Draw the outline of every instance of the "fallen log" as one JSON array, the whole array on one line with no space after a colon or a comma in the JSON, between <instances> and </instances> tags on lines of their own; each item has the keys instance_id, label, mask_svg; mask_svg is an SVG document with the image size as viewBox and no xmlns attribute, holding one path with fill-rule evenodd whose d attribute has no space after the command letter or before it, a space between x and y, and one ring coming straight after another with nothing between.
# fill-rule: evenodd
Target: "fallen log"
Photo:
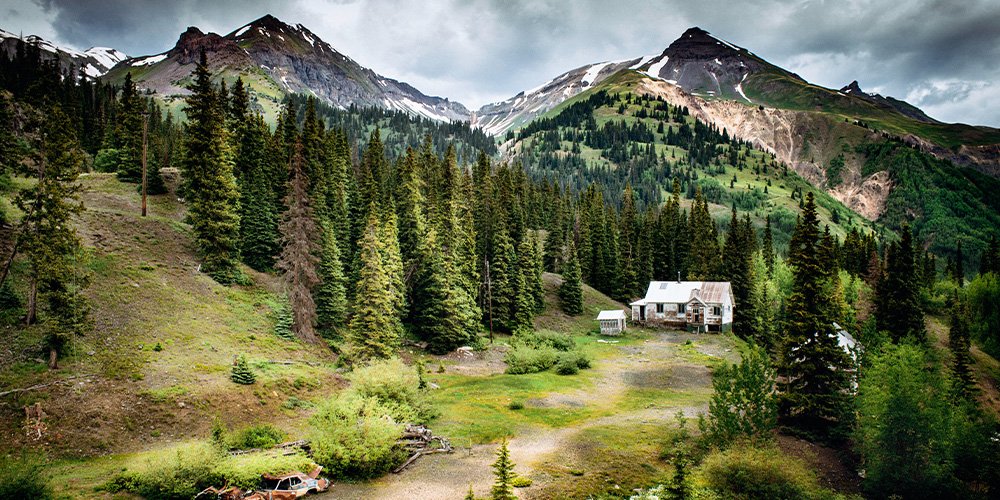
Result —
<instances>
[{"instance_id":1,"label":"fallen log","mask_svg":"<svg viewBox=\"0 0 1000 500\"><path fill-rule=\"evenodd\" d=\"M421 456L439 453L451 453L453 449L450 443L447 439L440 436L434 436L430 429L424 426L407 425L403 434L397 442L406 449L412 452L412 455L402 464L392 471L394 473L400 473L414 462Z\"/></svg>"},{"instance_id":2,"label":"fallen log","mask_svg":"<svg viewBox=\"0 0 1000 500\"><path fill-rule=\"evenodd\" d=\"M90 377L95 376L92 374L88 374L84 375L79 375L67 377L56 381L35 385L23 388L18 388L0 392L0 397L7 396L7 395L22 392L26 392L40 389L51 386L68 382L75 379Z\"/></svg>"}]
</instances>

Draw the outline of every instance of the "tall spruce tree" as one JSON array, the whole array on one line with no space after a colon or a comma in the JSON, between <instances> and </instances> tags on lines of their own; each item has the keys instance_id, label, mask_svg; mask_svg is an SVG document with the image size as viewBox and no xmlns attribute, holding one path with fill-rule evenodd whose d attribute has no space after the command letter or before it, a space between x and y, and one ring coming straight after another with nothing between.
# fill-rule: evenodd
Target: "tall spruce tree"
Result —
<instances>
[{"instance_id":1,"label":"tall spruce tree","mask_svg":"<svg viewBox=\"0 0 1000 500\"><path fill-rule=\"evenodd\" d=\"M368 209L369 215L359 245L359 280L356 285L354 309L350 322L348 339L350 343L348 354L353 361L365 361L373 359L387 359L393 356L402 336L402 325L399 310L400 291L395 289L393 273L393 263L387 262L386 254L391 251L391 244L382 238L385 232L381 227L382 222L373 203Z\"/></svg>"},{"instance_id":2,"label":"tall spruce tree","mask_svg":"<svg viewBox=\"0 0 1000 500\"><path fill-rule=\"evenodd\" d=\"M788 260L794 274L792 292L787 302L784 329L784 341L781 351L781 373L785 378L781 400L781 409L784 416L807 427L824 430L839 418L845 409L845 390L848 382L845 371L848 361L844 352L840 347L825 304L830 300L824 294L825 271L819 259L821 240L813 192L806 195L802 213L790 242Z\"/></svg>"},{"instance_id":3,"label":"tall spruce tree","mask_svg":"<svg viewBox=\"0 0 1000 500\"><path fill-rule=\"evenodd\" d=\"M688 279L695 280L714 280L718 278L721 261L718 240L718 232L715 224L708 210L707 201L698 186L691 208L689 223L691 246L688 256Z\"/></svg>"},{"instance_id":4,"label":"tall spruce tree","mask_svg":"<svg viewBox=\"0 0 1000 500\"><path fill-rule=\"evenodd\" d=\"M952 358L951 368L952 376L952 389L957 400L964 402L973 401L976 389L976 385L971 368L972 362L970 350L971 346L969 326L968 322L969 310L956 294L950 309L949 347Z\"/></svg>"},{"instance_id":5,"label":"tall spruce tree","mask_svg":"<svg viewBox=\"0 0 1000 500\"><path fill-rule=\"evenodd\" d=\"M322 224L322 245L319 272L320 283L314 293L317 311L317 324L323 337L331 338L337 330L346 324L348 308L347 299L347 289L348 285L341 256L340 243L335 224L328 221Z\"/></svg>"},{"instance_id":6,"label":"tall spruce tree","mask_svg":"<svg viewBox=\"0 0 1000 500\"><path fill-rule=\"evenodd\" d=\"M244 262L254 270L265 271L272 269L276 257L280 250L278 228L278 220L281 207L276 203L277 199L269 173L272 167L268 164L273 160L268 151L268 128L261 115L246 116L244 122L238 126L236 134L239 138L235 163L237 170L240 174L237 179L240 193L240 253Z\"/></svg>"},{"instance_id":7,"label":"tall spruce tree","mask_svg":"<svg viewBox=\"0 0 1000 500\"><path fill-rule=\"evenodd\" d=\"M245 280L238 266L239 256L239 238L238 191L233 173L233 169L224 122L223 107L212 84L205 52L202 51L199 62L195 68L185 111L188 118L184 146L184 159L182 163L183 195L187 199L189 210L188 217L192 226L196 243L203 261L202 269L220 283L227 284Z\"/></svg>"},{"instance_id":8,"label":"tall spruce tree","mask_svg":"<svg viewBox=\"0 0 1000 500\"><path fill-rule=\"evenodd\" d=\"M138 93L137 89L130 72L128 72L123 83L118 104L118 112L113 145L118 151L118 163L117 176L120 181L135 183L141 181L141 169L143 112L145 103Z\"/></svg>"},{"instance_id":9,"label":"tall spruce tree","mask_svg":"<svg viewBox=\"0 0 1000 500\"><path fill-rule=\"evenodd\" d=\"M538 274L533 255L534 241L526 231L522 238L516 253L515 280L515 295L513 299L514 308L511 326L512 331L532 328L533 320L537 306L533 291L535 287L533 283L538 280Z\"/></svg>"},{"instance_id":10,"label":"tall spruce tree","mask_svg":"<svg viewBox=\"0 0 1000 500\"><path fill-rule=\"evenodd\" d=\"M770 214L766 214L766 218L765 227L762 244L762 253L767 271L767 277L769 278L773 277L775 261L775 254L772 229L771 224Z\"/></svg>"},{"instance_id":11,"label":"tall spruce tree","mask_svg":"<svg viewBox=\"0 0 1000 500\"><path fill-rule=\"evenodd\" d=\"M565 313L573 316L582 314L583 310L583 296L579 264L576 252L576 247L570 238L567 250L563 275L563 280L558 292L562 309Z\"/></svg>"},{"instance_id":12,"label":"tall spruce tree","mask_svg":"<svg viewBox=\"0 0 1000 500\"><path fill-rule=\"evenodd\" d=\"M89 308L81 291L87 286L88 278L82 266L82 248L71 219L83 209L78 200L79 185L74 183L83 166L83 155L68 118L59 106L54 106L47 111L35 160L38 180L35 185L20 192L15 199L15 204L24 214L18 237L27 261L30 284L26 324L35 323L37 304L43 303L47 314L46 329L46 343L49 350L49 369L58 369L58 358L65 350L72 336L83 333L87 326Z\"/></svg>"},{"instance_id":13,"label":"tall spruce tree","mask_svg":"<svg viewBox=\"0 0 1000 500\"><path fill-rule=\"evenodd\" d=\"M885 271L876 285L876 323L879 330L889 332L890 338L897 342L905 338L910 338L919 342L926 342L926 336L913 255L912 234L908 225L903 226L900 240L893 243L887 252Z\"/></svg>"},{"instance_id":14,"label":"tall spruce tree","mask_svg":"<svg viewBox=\"0 0 1000 500\"><path fill-rule=\"evenodd\" d=\"M722 257L724 273L731 284L734 298L733 326L734 333L745 339L756 338L759 334L755 331L756 303L753 299L755 277L753 273L752 261L756 245L756 238L751 224L748 217L745 221L738 217L733 207L729 233L726 238Z\"/></svg>"},{"instance_id":15,"label":"tall spruce tree","mask_svg":"<svg viewBox=\"0 0 1000 500\"><path fill-rule=\"evenodd\" d=\"M277 265L278 269L282 270L293 315L292 330L298 338L308 342L320 342L315 330L316 316L316 307L311 290L321 281L317 271L319 247L318 241L319 233L308 191L308 182L301 144L296 144L294 155L290 164L289 183L286 199L287 210L283 213L280 227L283 249Z\"/></svg>"}]
</instances>

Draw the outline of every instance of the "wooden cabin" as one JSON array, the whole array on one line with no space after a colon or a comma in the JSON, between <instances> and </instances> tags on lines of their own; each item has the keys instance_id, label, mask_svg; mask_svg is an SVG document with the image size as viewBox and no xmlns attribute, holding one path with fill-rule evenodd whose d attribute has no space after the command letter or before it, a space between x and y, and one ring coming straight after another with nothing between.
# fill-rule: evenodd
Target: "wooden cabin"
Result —
<instances>
[{"instance_id":1,"label":"wooden cabin","mask_svg":"<svg viewBox=\"0 0 1000 500\"><path fill-rule=\"evenodd\" d=\"M730 282L674 281L654 281L649 284L645 297L630 304L632 311L632 320L653 326L657 325L674 328L681 328L699 332L716 332L729 331L732 326L734 301Z\"/></svg>"},{"instance_id":2,"label":"wooden cabin","mask_svg":"<svg viewBox=\"0 0 1000 500\"><path fill-rule=\"evenodd\" d=\"M602 335L611 335L616 336L621 334L626 328L626 316L624 311L620 310L601 310L596 320L599 322Z\"/></svg>"}]
</instances>

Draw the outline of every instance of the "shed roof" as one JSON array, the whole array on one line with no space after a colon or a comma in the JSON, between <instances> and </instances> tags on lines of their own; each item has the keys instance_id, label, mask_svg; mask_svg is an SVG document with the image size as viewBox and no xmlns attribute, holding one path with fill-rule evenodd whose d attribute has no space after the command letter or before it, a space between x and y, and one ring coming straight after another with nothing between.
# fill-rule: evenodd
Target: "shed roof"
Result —
<instances>
[{"instance_id":1,"label":"shed roof","mask_svg":"<svg viewBox=\"0 0 1000 500\"><path fill-rule=\"evenodd\" d=\"M687 303L696 298L705 303L722 303L727 295L731 295L731 286L729 282L675 281L651 281L644 298L632 303L631 305L644 305L648 303Z\"/></svg>"},{"instance_id":2,"label":"shed roof","mask_svg":"<svg viewBox=\"0 0 1000 500\"><path fill-rule=\"evenodd\" d=\"M620 310L603 310L599 312L597 320L608 320L625 319L626 317L624 311Z\"/></svg>"}]
</instances>

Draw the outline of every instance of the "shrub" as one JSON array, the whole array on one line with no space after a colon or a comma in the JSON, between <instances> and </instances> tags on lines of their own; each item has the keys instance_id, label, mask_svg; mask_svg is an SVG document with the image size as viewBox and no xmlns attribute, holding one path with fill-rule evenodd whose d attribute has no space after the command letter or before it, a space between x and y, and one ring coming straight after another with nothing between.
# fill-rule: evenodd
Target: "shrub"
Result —
<instances>
[{"instance_id":1,"label":"shrub","mask_svg":"<svg viewBox=\"0 0 1000 500\"><path fill-rule=\"evenodd\" d=\"M23 454L17 457L0 456L0 498L8 498L13 499L18 498L47 499L52 497L51 489L47 482L41 457Z\"/></svg>"},{"instance_id":2,"label":"shrub","mask_svg":"<svg viewBox=\"0 0 1000 500\"><path fill-rule=\"evenodd\" d=\"M224 479L216 473L215 469L221 458L217 451L206 442L186 445L148 457L143 461L130 464L122 473L112 479L104 488L112 492L127 491L150 500L190 499L207 486L222 483Z\"/></svg>"},{"instance_id":3,"label":"shrub","mask_svg":"<svg viewBox=\"0 0 1000 500\"><path fill-rule=\"evenodd\" d=\"M557 357L557 351L551 347L541 348L534 348L523 346L519 346L509 350L505 357L505 361L507 364L506 373L511 374L523 374L541 372L549 369L556 363Z\"/></svg>"},{"instance_id":4,"label":"shrub","mask_svg":"<svg viewBox=\"0 0 1000 500\"><path fill-rule=\"evenodd\" d=\"M556 372L561 375L575 375L580 371L575 360L570 357L564 356L560 356L556 364Z\"/></svg>"},{"instance_id":5,"label":"shrub","mask_svg":"<svg viewBox=\"0 0 1000 500\"><path fill-rule=\"evenodd\" d=\"M285 433L270 424L261 424L243 428L234 433L228 441L228 444L231 449L243 449L270 448L282 442L286 437Z\"/></svg>"},{"instance_id":6,"label":"shrub","mask_svg":"<svg viewBox=\"0 0 1000 500\"><path fill-rule=\"evenodd\" d=\"M256 378L252 370L249 366L244 356L240 355L233 366L231 372L231 380L235 383L243 385L251 385L255 383Z\"/></svg>"},{"instance_id":7,"label":"shrub","mask_svg":"<svg viewBox=\"0 0 1000 500\"><path fill-rule=\"evenodd\" d=\"M275 456L270 454L256 453L251 453L230 457L226 457L219 462L215 470L215 474L222 479L225 484L238 487L245 490L259 487L261 480L261 475L266 473L277 475L297 471L305 472L307 473L315 467L315 463L309 458L303 454L283 455Z\"/></svg>"},{"instance_id":8,"label":"shrub","mask_svg":"<svg viewBox=\"0 0 1000 500\"><path fill-rule=\"evenodd\" d=\"M542 347L547 346L560 351L569 351L575 349L576 345L572 337L555 332L542 330L536 333L535 336L535 347Z\"/></svg>"},{"instance_id":9,"label":"shrub","mask_svg":"<svg viewBox=\"0 0 1000 500\"><path fill-rule=\"evenodd\" d=\"M523 409L525 407L524 406L523 402L517 401L511 401L508 405L509 410L514 410L514 411Z\"/></svg>"},{"instance_id":10,"label":"shrub","mask_svg":"<svg viewBox=\"0 0 1000 500\"><path fill-rule=\"evenodd\" d=\"M408 366L396 357L392 359L377 361L363 367L355 369L348 377L352 385L350 390L363 398L375 398L388 410L396 422L422 423L436 416L436 412L427 402L419 387L419 377L415 369Z\"/></svg>"},{"instance_id":11,"label":"shrub","mask_svg":"<svg viewBox=\"0 0 1000 500\"><path fill-rule=\"evenodd\" d=\"M725 451L713 453L706 457L697 473L700 480L721 498L732 499L790 499L813 499L834 498L833 494L821 488L815 475L800 461L785 455L775 448L735 447Z\"/></svg>"},{"instance_id":12,"label":"shrub","mask_svg":"<svg viewBox=\"0 0 1000 500\"><path fill-rule=\"evenodd\" d=\"M396 444L403 431L403 425L392 418L393 409L386 406L377 397L365 397L349 392L329 401L320 407L311 420L314 428L311 437L311 446L314 460L335 476L359 478L376 477L390 470L405 458L405 454Z\"/></svg>"},{"instance_id":13,"label":"shrub","mask_svg":"<svg viewBox=\"0 0 1000 500\"><path fill-rule=\"evenodd\" d=\"M709 406L709 412L704 431L706 438L714 444L725 446L738 439L763 440L771 439L777 423L777 406L775 388L775 374L766 351L762 348L751 346L743 361L737 365L723 365L718 367L713 376L713 393Z\"/></svg>"},{"instance_id":14,"label":"shrub","mask_svg":"<svg viewBox=\"0 0 1000 500\"><path fill-rule=\"evenodd\" d=\"M521 488L530 487L533 483L531 479L523 476L515 476L510 480L510 485L516 488Z\"/></svg>"}]
</instances>

